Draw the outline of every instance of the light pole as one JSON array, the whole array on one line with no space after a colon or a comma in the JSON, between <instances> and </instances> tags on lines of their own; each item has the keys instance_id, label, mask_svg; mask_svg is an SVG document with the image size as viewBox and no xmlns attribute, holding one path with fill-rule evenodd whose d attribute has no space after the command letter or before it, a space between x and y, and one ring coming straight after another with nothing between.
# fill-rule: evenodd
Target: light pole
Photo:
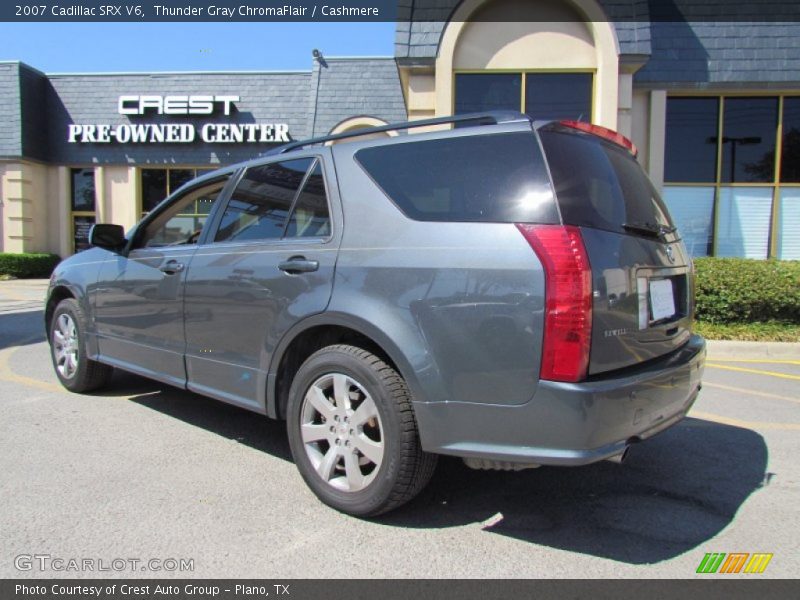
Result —
<instances>
[{"instance_id":1,"label":"light pole","mask_svg":"<svg viewBox=\"0 0 800 600\"><path fill-rule=\"evenodd\" d=\"M761 143L762 138L758 136L737 137L727 136L722 136L722 144L731 143L731 155L730 178L731 183L735 183L736 150L738 145L756 145ZM707 138L707 143L711 143L716 144L719 139L716 135L711 137Z\"/></svg>"}]
</instances>

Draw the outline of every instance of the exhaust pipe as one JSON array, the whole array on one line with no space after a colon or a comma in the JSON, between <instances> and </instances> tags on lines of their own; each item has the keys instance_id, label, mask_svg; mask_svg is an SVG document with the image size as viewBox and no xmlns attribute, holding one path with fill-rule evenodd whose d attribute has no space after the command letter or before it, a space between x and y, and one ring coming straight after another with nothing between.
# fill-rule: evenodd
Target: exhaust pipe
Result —
<instances>
[{"instance_id":1,"label":"exhaust pipe","mask_svg":"<svg viewBox=\"0 0 800 600\"><path fill-rule=\"evenodd\" d=\"M609 457L604 460L617 464L622 464L626 458L629 450L629 446L626 446L624 450L620 453Z\"/></svg>"}]
</instances>

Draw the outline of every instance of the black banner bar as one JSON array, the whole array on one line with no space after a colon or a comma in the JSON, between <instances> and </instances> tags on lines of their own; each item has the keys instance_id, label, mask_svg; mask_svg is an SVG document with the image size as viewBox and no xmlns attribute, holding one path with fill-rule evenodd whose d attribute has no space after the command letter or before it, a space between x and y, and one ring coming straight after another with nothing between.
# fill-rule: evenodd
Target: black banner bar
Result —
<instances>
[{"instance_id":1,"label":"black banner bar","mask_svg":"<svg viewBox=\"0 0 800 600\"><path fill-rule=\"evenodd\" d=\"M0 598L7 600L252 600L399 600L548 600L552 599L591 600L618 600L622 598L645 598L649 600L676 598L700 598L704 600L737 600L741 599L778 600L799 596L800 586L796 580L775 580L757 579L759 575L731 576L711 575L707 579L685 580L285 580L278 579L230 580L143 579L93 580L68 579L60 580L0 580Z\"/></svg>"},{"instance_id":2,"label":"black banner bar","mask_svg":"<svg viewBox=\"0 0 800 600\"><path fill-rule=\"evenodd\" d=\"M14 0L0 5L0 21L17 22L174 22L198 21L209 22L293 22L303 21L326 22L377 22L381 21L418 22L442 22L458 16L463 0L62 0ZM596 11L591 8L600 5L607 21L622 22L675 21L704 22L792 22L800 20L800 3L796 0L643 0L624 2L617 0L567 0L579 12L589 16L585 20L598 20ZM468 20L489 21L494 20L492 11L479 11ZM550 20L548 13L543 15L543 20Z\"/></svg>"}]
</instances>

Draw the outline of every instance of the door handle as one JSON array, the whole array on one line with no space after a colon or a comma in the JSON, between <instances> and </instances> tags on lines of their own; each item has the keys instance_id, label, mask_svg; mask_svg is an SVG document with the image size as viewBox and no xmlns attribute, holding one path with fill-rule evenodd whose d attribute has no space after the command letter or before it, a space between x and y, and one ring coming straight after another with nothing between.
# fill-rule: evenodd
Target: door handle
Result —
<instances>
[{"instance_id":1,"label":"door handle","mask_svg":"<svg viewBox=\"0 0 800 600\"><path fill-rule=\"evenodd\" d=\"M302 256L295 256L278 264L278 268L288 274L296 274L317 271L319 267L319 262L315 260L308 260Z\"/></svg>"},{"instance_id":2,"label":"door handle","mask_svg":"<svg viewBox=\"0 0 800 600\"><path fill-rule=\"evenodd\" d=\"M185 267L184 263L180 263L175 260L169 260L163 265L158 269L167 275L172 275L183 271Z\"/></svg>"}]
</instances>

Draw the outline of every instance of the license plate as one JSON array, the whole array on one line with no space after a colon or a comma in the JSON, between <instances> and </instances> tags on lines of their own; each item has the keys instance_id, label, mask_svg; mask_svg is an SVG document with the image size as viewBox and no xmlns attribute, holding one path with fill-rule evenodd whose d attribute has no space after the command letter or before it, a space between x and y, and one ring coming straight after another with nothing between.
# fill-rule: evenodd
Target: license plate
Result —
<instances>
[{"instance_id":1,"label":"license plate","mask_svg":"<svg viewBox=\"0 0 800 600\"><path fill-rule=\"evenodd\" d=\"M669 279L663 279L659 280L652 280L649 282L651 311L653 320L658 321L673 316L676 311L672 281Z\"/></svg>"}]
</instances>

